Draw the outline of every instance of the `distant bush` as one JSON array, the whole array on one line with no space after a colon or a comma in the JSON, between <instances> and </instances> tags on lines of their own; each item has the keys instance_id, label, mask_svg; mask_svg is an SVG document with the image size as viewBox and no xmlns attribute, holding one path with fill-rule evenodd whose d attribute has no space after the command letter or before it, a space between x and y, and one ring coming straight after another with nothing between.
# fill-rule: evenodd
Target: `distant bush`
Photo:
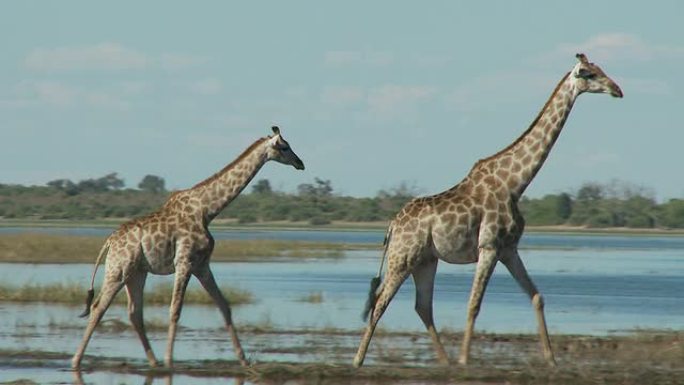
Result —
<instances>
[{"instance_id":1,"label":"distant bush","mask_svg":"<svg viewBox=\"0 0 684 385\"><path fill-rule=\"evenodd\" d=\"M245 224L257 222L257 218L255 214L251 213L242 213L241 215L237 217L238 221L238 223L243 224Z\"/></svg>"},{"instance_id":2,"label":"distant bush","mask_svg":"<svg viewBox=\"0 0 684 385\"><path fill-rule=\"evenodd\" d=\"M547 195L540 199L523 199L521 203L521 209L525 214L526 221L531 224L538 225L558 225L565 224L568 220L572 212L572 198L567 194L560 194L556 195Z\"/></svg>"},{"instance_id":3,"label":"distant bush","mask_svg":"<svg viewBox=\"0 0 684 385\"><path fill-rule=\"evenodd\" d=\"M128 218L147 214L159 208L168 197L163 179L148 174L139 185L141 189L126 189L115 172L102 177L76 182L62 179L49 182L47 186L27 186L0 184L0 217L84 220L102 218ZM251 192L242 192L218 217L226 219L235 219L240 223L252 223L266 221L287 221L304 222L314 225L325 225L335 221L363 222L389 220L411 199L417 194L416 189L403 184L395 188L381 191L374 197L357 198L337 195L330 181L315 178L313 183L305 183L298 186L296 193L286 193L273 190L268 180L255 181ZM684 228L684 199L674 199L661 204L657 203L648 189L621 182L614 181L607 184L586 183L573 193L550 194L540 198L522 198L519 205L528 225L546 226L551 225L571 225L592 227L673 228Z\"/></svg>"}]
</instances>

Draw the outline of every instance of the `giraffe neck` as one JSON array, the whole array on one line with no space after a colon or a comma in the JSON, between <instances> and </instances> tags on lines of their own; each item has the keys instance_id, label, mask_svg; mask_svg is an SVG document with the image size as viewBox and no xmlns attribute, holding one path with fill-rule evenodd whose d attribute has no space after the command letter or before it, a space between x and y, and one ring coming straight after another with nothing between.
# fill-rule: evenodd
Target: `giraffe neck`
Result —
<instances>
[{"instance_id":1,"label":"giraffe neck","mask_svg":"<svg viewBox=\"0 0 684 385\"><path fill-rule=\"evenodd\" d=\"M473 171L482 171L485 175L494 174L516 199L520 197L542 166L560 133L579 93L574 85L574 78L568 73L560 81L535 120L527 130L513 143L498 153L477 163Z\"/></svg>"},{"instance_id":2,"label":"giraffe neck","mask_svg":"<svg viewBox=\"0 0 684 385\"><path fill-rule=\"evenodd\" d=\"M229 203L235 199L248 184L267 161L267 138L261 138L255 142L249 147L234 161L215 174L203 181L193 187L202 205L202 213L207 224L217 216Z\"/></svg>"}]
</instances>

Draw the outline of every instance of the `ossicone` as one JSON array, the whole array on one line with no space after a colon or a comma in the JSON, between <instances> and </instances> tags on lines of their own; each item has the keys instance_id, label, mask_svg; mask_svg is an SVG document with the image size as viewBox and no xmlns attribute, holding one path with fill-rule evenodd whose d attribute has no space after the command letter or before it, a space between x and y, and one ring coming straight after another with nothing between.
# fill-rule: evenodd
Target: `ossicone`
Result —
<instances>
[{"instance_id":1,"label":"ossicone","mask_svg":"<svg viewBox=\"0 0 684 385\"><path fill-rule=\"evenodd\" d=\"M581 53L578 53L575 55L578 60L583 63L588 63L588 60L585 54Z\"/></svg>"}]
</instances>

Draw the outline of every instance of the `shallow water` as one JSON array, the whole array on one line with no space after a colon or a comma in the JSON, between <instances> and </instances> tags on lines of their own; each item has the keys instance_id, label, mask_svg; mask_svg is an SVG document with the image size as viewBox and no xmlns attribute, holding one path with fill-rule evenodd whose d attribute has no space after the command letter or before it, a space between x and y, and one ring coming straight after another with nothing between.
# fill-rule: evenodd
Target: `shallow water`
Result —
<instances>
[{"instance_id":1,"label":"shallow water","mask_svg":"<svg viewBox=\"0 0 684 385\"><path fill-rule=\"evenodd\" d=\"M545 297L547 316L550 330L555 333L601 334L616 330L639 328L680 328L684 323L684 294L681 289L684 272L684 263L681 251L666 249L600 249L531 249L523 252L523 258L531 276ZM355 329L364 327L359 315L366 298L369 280L377 269L379 258L377 251L355 251L340 259L316 259L290 262L242 263L213 263L213 270L219 284L238 287L252 292L257 300L255 304L237 307L234 316L238 323L267 323L280 328L327 327ZM529 301L503 267L499 266L490 282L477 325L479 329L498 332L534 332L536 327ZM452 265L441 263L437 273L434 304L437 326L462 329L474 265ZM87 287L93 265L39 265L5 264L0 267L0 278L7 284L75 282ZM380 323L385 327L397 329L422 330L423 326L413 311L413 284L409 278L394 300ZM220 327L220 319L213 308L199 306L198 310L184 311L182 322L194 326ZM42 311L37 319L21 317L24 323L39 323L44 319L70 320L76 310L61 306L41 305ZM299 301L302 297L315 292L323 293L323 302L318 305ZM7 320L17 319L17 305L0 304ZM148 317L166 319L167 310L150 308L146 313ZM171 276L149 276L148 285L171 280ZM98 280L103 276L100 269Z\"/></svg>"},{"instance_id":2,"label":"shallow water","mask_svg":"<svg viewBox=\"0 0 684 385\"><path fill-rule=\"evenodd\" d=\"M684 323L684 236L643 236L531 234L523 239L521 255L532 278L545 298L547 320L551 334L588 334L601 335L635 329L684 329ZM364 325L360 318L370 279L377 270L381 252L373 250L348 252L344 258L255 263L215 263L211 266L220 285L239 287L253 293L257 303L233 308L233 317L238 326L253 325L282 329L338 328L360 332ZM23 305L0 303L0 348L72 353L80 340L86 321L75 317L82 309L50 304ZM536 321L529 301L503 267L499 266L490 282L476 326L477 331L536 333ZM224 358L233 359L231 344L221 331L222 321L217 309L209 306L185 306L180 324L189 327L178 334L176 356L178 360ZM462 331L474 266L440 263L436 280L434 306L436 325ZM0 279L7 284L75 282L87 287L93 268L92 264L52 265L0 264ZM296 336L247 335L242 336L245 349L252 358L263 362L278 361L317 362L319 355L302 352L309 342ZM216 232L217 238L284 239L380 243L384 232L258 231ZM379 323L381 327L396 330L423 331L423 326L413 309L413 283L408 279ZM91 355L145 359L133 331L121 334L96 333L86 353ZM145 383L142 377L108 376L106 381L94 374L85 381L95 383ZM111 230L95 229L46 229L40 231L85 235L105 235ZM167 323L168 308L145 307L145 319ZM150 333L153 347L160 358L165 346L165 332ZM63 377L47 369L44 382L41 371L29 377L40 383L60 382ZM128 322L124 307L111 307L104 319ZM20 369L3 368L0 372L0 381L22 378ZM315 292L323 293L323 303L300 302L302 297ZM173 280L170 276L149 276L148 285ZM284 353L273 346L295 347L296 353ZM208 379L201 384L226 383L226 379ZM358 341L354 338L344 345L353 350ZM5 227L1 232L20 231ZM164 383L163 379L155 379L153 383ZM187 383L181 379L173 379L178 383ZM102 268L97 277L101 282Z\"/></svg>"}]
</instances>

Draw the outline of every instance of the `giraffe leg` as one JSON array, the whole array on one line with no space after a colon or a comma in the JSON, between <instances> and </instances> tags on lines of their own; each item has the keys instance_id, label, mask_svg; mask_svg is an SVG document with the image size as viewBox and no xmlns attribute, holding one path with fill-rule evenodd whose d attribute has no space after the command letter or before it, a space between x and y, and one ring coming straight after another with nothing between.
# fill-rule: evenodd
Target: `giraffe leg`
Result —
<instances>
[{"instance_id":1,"label":"giraffe leg","mask_svg":"<svg viewBox=\"0 0 684 385\"><path fill-rule=\"evenodd\" d=\"M167 339L167 347L164 359L165 366L170 368L172 366L174 343L177 330L177 325L181 314L185 292L190 278L189 270L185 267L181 268L177 267L174 284L170 309L170 320Z\"/></svg>"},{"instance_id":2,"label":"giraffe leg","mask_svg":"<svg viewBox=\"0 0 684 385\"><path fill-rule=\"evenodd\" d=\"M85 382L84 384L82 373L80 369L75 369L72 373L73 385L85 385Z\"/></svg>"},{"instance_id":3,"label":"giraffe leg","mask_svg":"<svg viewBox=\"0 0 684 385\"><path fill-rule=\"evenodd\" d=\"M408 276L408 272L402 273L392 273L389 269L379 294L376 300L375 306L357 352L353 362L353 365L358 368L362 366L371 339L378 322L399 288Z\"/></svg>"},{"instance_id":4,"label":"giraffe leg","mask_svg":"<svg viewBox=\"0 0 684 385\"><path fill-rule=\"evenodd\" d=\"M195 274L202 285L209 294L216 304L224 318L227 330L231 337L234 349L235 352L242 366L248 366L249 364L245 357L245 356L232 320L231 311L229 303L219 288L209 267L208 266L200 272Z\"/></svg>"},{"instance_id":5,"label":"giraffe leg","mask_svg":"<svg viewBox=\"0 0 684 385\"><path fill-rule=\"evenodd\" d=\"M83 339L74 356L73 356L71 364L73 369L79 369L85 350L96 327L97 326L116 295L120 291L124 284L120 280L118 274L106 274L104 282L100 291L100 295L93 305L91 311L87 327L86 328Z\"/></svg>"},{"instance_id":6,"label":"giraffe leg","mask_svg":"<svg viewBox=\"0 0 684 385\"><path fill-rule=\"evenodd\" d=\"M481 247L480 249L476 271L475 273L468 305L466 326L464 332L463 340L461 350L459 356L458 363L462 365L466 365L469 357L470 347L475 321L479 312L486 287L496 264L496 249L489 247Z\"/></svg>"},{"instance_id":7,"label":"giraffe leg","mask_svg":"<svg viewBox=\"0 0 684 385\"><path fill-rule=\"evenodd\" d=\"M434 281L438 260L435 258L416 268L412 274L414 280L416 291L415 309L421 319L425 325L433 343L438 359L441 364L448 365L449 361L448 356L441 342L435 327L433 317L433 301Z\"/></svg>"},{"instance_id":8,"label":"giraffe leg","mask_svg":"<svg viewBox=\"0 0 684 385\"><path fill-rule=\"evenodd\" d=\"M507 253L506 257L501 260L521 287L529 296L534 307L537 319L541 345L544 357L550 366L555 366L556 364L551 346L544 314L544 305L543 298L530 278L516 249L514 251Z\"/></svg>"},{"instance_id":9,"label":"giraffe leg","mask_svg":"<svg viewBox=\"0 0 684 385\"><path fill-rule=\"evenodd\" d=\"M131 274L126 283L126 289L128 297L128 311L130 320L143 345L148 361L151 367L157 367L157 361L153 352L146 334L143 318L143 294L145 283L147 276L147 272L143 271L136 271Z\"/></svg>"}]
</instances>

